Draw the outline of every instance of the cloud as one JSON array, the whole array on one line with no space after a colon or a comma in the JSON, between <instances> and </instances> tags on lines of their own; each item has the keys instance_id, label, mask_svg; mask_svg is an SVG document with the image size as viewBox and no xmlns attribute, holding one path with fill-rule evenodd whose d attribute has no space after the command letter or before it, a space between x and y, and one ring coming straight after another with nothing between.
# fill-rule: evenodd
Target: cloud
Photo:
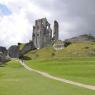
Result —
<instances>
[{"instance_id":1,"label":"cloud","mask_svg":"<svg viewBox=\"0 0 95 95\"><path fill-rule=\"evenodd\" d=\"M17 44L19 42L25 42L23 43L27 42L32 39L32 29L35 18L36 19L47 16L49 17L49 14L44 10L30 2L30 0L26 1L28 2L24 1L20 4L19 5L19 1L13 2L10 1L6 3L9 3L6 5L6 9L7 8L8 7L12 13L11 14L11 15L2 14L4 15L2 16L0 16L0 33L2 36L0 38L0 43L1 45L9 47L10 45ZM7 11L5 8L4 12L5 11ZM39 15L40 14L42 15Z\"/></svg>"},{"instance_id":2,"label":"cloud","mask_svg":"<svg viewBox=\"0 0 95 95\"><path fill-rule=\"evenodd\" d=\"M55 19L58 20L60 27L60 39L64 39L78 35L88 33L95 34L95 12L95 8L94 3L95 5L95 0L1 0L0 3L0 36L0 45L6 46L8 47L13 44L17 44L19 42L27 42L32 39L32 28L35 20L41 18L46 17L51 24L52 30L53 28L53 22Z\"/></svg>"},{"instance_id":3,"label":"cloud","mask_svg":"<svg viewBox=\"0 0 95 95\"><path fill-rule=\"evenodd\" d=\"M10 46L10 44L15 44L19 42L26 42L29 36L30 34L31 36L31 32L29 31L32 31L30 26L26 18L25 18L23 13L22 13L18 15L16 14L12 14L12 15L7 17L5 16L1 18L0 25L0 35L2 35L0 38L1 43L3 41L2 45L3 44L5 45L8 46L6 45Z\"/></svg>"},{"instance_id":4,"label":"cloud","mask_svg":"<svg viewBox=\"0 0 95 95\"><path fill-rule=\"evenodd\" d=\"M48 0L44 0L38 1L40 0L35 0L35 4L36 4L47 11L48 10L50 12L51 16L49 19L51 23L52 21L55 19L59 21L60 27L60 39L64 39L78 35L85 34L95 34L95 20L94 22L95 18L95 8L94 3L95 5L95 0L51 0L49 4L47 1ZM52 18L53 20L51 20Z\"/></svg>"}]
</instances>

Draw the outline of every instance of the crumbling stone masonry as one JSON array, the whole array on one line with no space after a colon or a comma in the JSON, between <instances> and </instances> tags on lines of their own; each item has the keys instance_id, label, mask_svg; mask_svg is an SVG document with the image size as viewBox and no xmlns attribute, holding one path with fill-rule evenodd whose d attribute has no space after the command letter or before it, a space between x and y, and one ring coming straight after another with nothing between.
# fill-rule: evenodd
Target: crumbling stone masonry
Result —
<instances>
[{"instance_id":1,"label":"crumbling stone masonry","mask_svg":"<svg viewBox=\"0 0 95 95\"><path fill-rule=\"evenodd\" d=\"M57 21L54 21L54 33L53 37L55 38L53 38L56 42L58 40L59 34L59 25Z\"/></svg>"},{"instance_id":2,"label":"crumbling stone masonry","mask_svg":"<svg viewBox=\"0 0 95 95\"><path fill-rule=\"evenodd\" d=\"M39 19L35 21L35 26L33 26L33 31L32 40L35 46L35 47L39 49L39 48L43 48L46 47L52 43L52 41L54 41L58 40L58 35L59 37L58 33L59 35L59 29L58 22L56 21L54 21L54 35L52 32L52 28L51 30L50 24L47 20L46 18L41 18L43 19Z\"/></svg>"}]
</instances>

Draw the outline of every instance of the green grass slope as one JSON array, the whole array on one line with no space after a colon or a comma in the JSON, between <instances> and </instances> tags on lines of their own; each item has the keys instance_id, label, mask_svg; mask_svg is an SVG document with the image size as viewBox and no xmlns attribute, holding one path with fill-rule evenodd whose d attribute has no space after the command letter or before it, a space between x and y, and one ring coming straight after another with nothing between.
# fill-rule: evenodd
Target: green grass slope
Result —
<instances>
[{"instance_id":1,"label":"green grass slope","mask_svg":"<svg viewBox=\"0 0 95 95\"><path fill-rule=\"evenodd\" d=\"M84 83L89 84L95 85L95 81L94 83L95 77L94 78L95 74L95 42L80 42L82 43L78 42L80 43L73 43L67 47L61 50L54 50L53 47L50 47L37 50L33 51L30 52L26 54L28 56L32 58L32 60L26 62L31 66L32 65L35 69L42 70L42 71L49 72L49 73L54 75L57 76L65 78L69 80L71 80Z\"/></svg>"},{"instance_id":2,"label":"green grass slope","mask_svg":"<svg viewBox=\"0 0 95 95\"><path fill-rule=\"evenodd\" d=\"M42 58L43 59L52 58L56 57L54 58L59 57L91 57L95 56L95 42L83 42L81 43L73 43L67 47L61 50L54 50L54 48L52 47L45 48L33 51L30 52L26 54L28 56L32 58L33 59L37 58L35 59L41 59Z\"/></svg>"},{"instance_id":3,"label":"green grass slope","mask_svg":"<svg viewBox=\"0 0 95 95\"><path fill-rule=\"evenodd\" d=\"M25 45L25 43L19 43L19 49L22 50Z\"/></svg>"},{"instance_id":4,"label":"green grass slope","mask_svg":"<svg viewBox=\"0 0 95 95\"><path fill-rule=\"evenodd\" d=\"M9 62L5 67L0 67L0 95L95 95L95 91L90 90L86 89L85 89L71 85L63 83L45 78L35 73L27 71L18 63L19 62L14 60L14 61Z\"/></svg>"}]
</instances>

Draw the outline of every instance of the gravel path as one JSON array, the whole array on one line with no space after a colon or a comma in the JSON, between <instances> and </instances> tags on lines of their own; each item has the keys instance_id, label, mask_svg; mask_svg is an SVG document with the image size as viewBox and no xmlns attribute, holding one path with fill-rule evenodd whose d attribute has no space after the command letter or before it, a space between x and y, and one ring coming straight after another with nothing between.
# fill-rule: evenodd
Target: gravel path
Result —
<instances>
[{"instance_id":1,"label":"gravel path","mask_svg":"<svg viewBox=\"0 0 95 95\"><path fill-rule=\"evenodd\" d=\"M84 88L92 90L95 90L95 86L85 84L81 83L68 80L67 80L63 78L53 76L45 72L44 72L37 70L31 68L24 63L25 62L20 60L20 63L23 67L24 65L24 69L25 68L29 71L35 72L41 75L50 79L59 81L65 83L73 85Z\"/></svg>"}]
</instances>

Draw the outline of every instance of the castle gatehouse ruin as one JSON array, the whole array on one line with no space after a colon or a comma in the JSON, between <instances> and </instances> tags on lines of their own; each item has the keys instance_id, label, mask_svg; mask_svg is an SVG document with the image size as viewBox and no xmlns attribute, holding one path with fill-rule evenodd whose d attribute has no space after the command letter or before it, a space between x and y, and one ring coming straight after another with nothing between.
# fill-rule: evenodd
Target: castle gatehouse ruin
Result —
<instances>
[{"instance_id":1,"label":"castle gatehouse ruin","mask_svg":"<svg viewBox=\"0 0 95 95\"><path fill-rule=\"evenodd\" d=\"M33 29L32 40L34 44L37 49L46 47L50 45L51 44L53 43L51 42L57 41L59 38L59 25L57 21L54 21L54 29L53 30L55 31L52 31L50 24L47 20L46 18L41 18L43 19L39 19L35 21L35 26L33 26Z\"/></svg>"}]
</instances>

